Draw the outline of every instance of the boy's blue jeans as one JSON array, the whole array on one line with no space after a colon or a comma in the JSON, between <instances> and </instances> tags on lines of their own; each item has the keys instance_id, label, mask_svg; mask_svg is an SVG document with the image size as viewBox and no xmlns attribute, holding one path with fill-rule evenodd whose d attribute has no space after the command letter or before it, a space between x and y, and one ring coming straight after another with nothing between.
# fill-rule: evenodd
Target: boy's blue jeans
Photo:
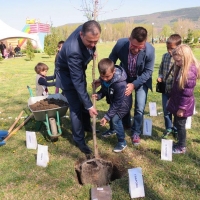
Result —
<instances>
[{"instance_id":1,"label":"boy's blue jeans","mask_svg":"<svg viewBox=\"0 0 200 200\"><path fill-rule=\"evenodd\" d=\"M125 136L124 130L122 122L122 120L118 115L117 113L109 122L110 126L110 130L114 130L116 131L117 139L118 137L118 142L124 142Z\"/></svg>"},{"instance_id":2,"label":"boy's blue jeans","mask_svg":"<svg viewBox=\"0 0 200 200\"><path fill-rule=\"evenodd\" d=\"M162 93L162 103L164 118L165 124L165 128L168 129L172 129L173 125L172 127L172 114L168 111L167 110L167 102L169 99L169 94L165 93Z\"/></svg>"}]
</instances>

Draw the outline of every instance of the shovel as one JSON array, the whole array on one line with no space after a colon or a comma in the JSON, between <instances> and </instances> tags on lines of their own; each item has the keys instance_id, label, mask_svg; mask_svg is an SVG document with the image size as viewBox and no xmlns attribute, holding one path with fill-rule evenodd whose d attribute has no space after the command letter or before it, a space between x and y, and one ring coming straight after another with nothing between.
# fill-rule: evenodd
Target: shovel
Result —
<instances>
[{"instance_id":1,"label":"shovel","mask_svg":"<svg viewBox=\"0 0 200 200\"><path fill-rule=\"evenodd\" d=\"M29 119L33 117L33 114L31 114L28 118L27 117L25 121L20 124L17 128L12 131L12 130L15 126L21 117L23 113L23 111L22 111L17 118L13 124L8 131L0 130L0 140L4 140L0 142L0 146L1 146L5 145L7 140L14 134L23 126L29 121ZM2 133L3 137L1 137L1 133Z\"/></svg>"},{"instance_id":2,"label":"shovel","mask_svg":"<svg viewBox=\"0 0 200 200\"><path fill-rule=\"evenodd\" d=\"M11 126L8 131L4 130L0 130L0 142L1 140L0 145L1 146L6 144L4 140L10 133L13 129L21 117L23 113L23 111L21 111L21 112L15 121Z\"/></svg>"},{"instance_id":3,"label":"shovel","mask_svg":"<svg viewBox=\"0 0 200 200\"><path fill-rule=\"evenodd\" d=\"M94 158L86 161L76 167L77 172L79 172L82 185L83 184L90 184L94 185L99 186L107 185L110 181L112 173L113 167L113 166L112 162L103 160L99 157L97 144L96 135L96 115L94 115L93 118L92 129L93 127L93 136L94 154ZM96 60L97 59L93 58L93 63L92 74L93 82L95 79L95 72ZM95 109L96 105L96 100L97 99L93 98L93 106ZM95 94L95 85L93 85L93 94Z\"/></svg>"}]
</instances>

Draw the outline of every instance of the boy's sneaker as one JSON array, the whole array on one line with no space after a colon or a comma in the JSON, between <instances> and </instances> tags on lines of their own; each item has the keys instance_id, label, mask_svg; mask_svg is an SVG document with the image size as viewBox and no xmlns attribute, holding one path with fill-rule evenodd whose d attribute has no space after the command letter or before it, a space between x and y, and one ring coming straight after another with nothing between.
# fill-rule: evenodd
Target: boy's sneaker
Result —
<instances>
[{"instance_id":1,"label":"boy's sneaker","mask_svg":"<svg viewBox=\"0 0 200 200\"><path fill-rule=\"evenodd\" d=\"M132 141L133 145L139 145L140 143L140 139L139 135L135 134L132 136Z\"/></svg>"},{"instance_id":2,"label":"boy's sneaker","mask_svg":"<svg viewBox=\"0 0 200 200\"><path fill-rule=\"evenodd\" d=\"M102 137L106 137L105 138L109 137L113 135L117 135L116 134L115 130L108 130L102 133Z\"/></svg>"},{"instance_id":3,"label":"boy's sneaker","mask_svg":"<svg viewBox=\"0 0 200 200\"><path fill-rule=\"evenodd\" d=\"M127 146L126 141L122 142L118 142L113 151L117 153L123 151Z\"/></svg>"},{"instance_id":4,"label":"boy's sneaker","mask_svg":"<svg viewBox=\"0 0 200 200\"><path fill-rule=\"evenodd\" d=\"M169 129L165 130L165 131L162 136L163 139L167 139L170 134L172 133L172 129Z\"/></svg>"},{"instance_id":5,"label":"boy's sneaker","mask_svg":"<svg viewBox=\"0 0 200 200\"><path fill-rule=\"evenodd\" d=\"M174 146L173 149L172 153L175 154L185 154L186 152L186 147Z\"/></svg>"}]
</instances>

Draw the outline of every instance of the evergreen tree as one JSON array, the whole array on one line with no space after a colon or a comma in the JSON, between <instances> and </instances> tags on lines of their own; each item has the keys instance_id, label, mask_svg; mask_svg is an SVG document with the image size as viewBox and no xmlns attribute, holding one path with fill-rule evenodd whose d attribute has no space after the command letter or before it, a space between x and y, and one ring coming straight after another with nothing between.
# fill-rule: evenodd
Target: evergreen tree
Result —
<instances>
[{"instance_id":1,"label":"evergreen tree","mask_svg":"<svg viewBox=\"0 0 200 200\"><path fill-rule=\"evenodd\" d=\"M56 31L56 30L52 28L51 30L51 34L46 35L44 41L44 52L51 57L51 55L55 55L57 50L57 45L60 40L61 40L59 35Z\"/></svg>"},{"instance_id":2,"label":"evergreen tree","mask_svg":"<svg viewBox=\"0 0 200 200\"><path fill-rule=\"evenodd\" d=\"M187 37L183 42L188 45L192 48L194 48L195 44L194 43L193 31L189 29L188 32Z\"/></svg>"},{"instance_id":3,"label":"evergreen tree","mask_svg":"<svg viewBox=\"0 0 200 200\"><path fill-rule=\"evenodd\" d=\"M26 49L26 56L31 60L33 60L31 59L35 57L34 52L34 48L32 44L30 39L27 40Z\"/></svg>"}]
</instances>

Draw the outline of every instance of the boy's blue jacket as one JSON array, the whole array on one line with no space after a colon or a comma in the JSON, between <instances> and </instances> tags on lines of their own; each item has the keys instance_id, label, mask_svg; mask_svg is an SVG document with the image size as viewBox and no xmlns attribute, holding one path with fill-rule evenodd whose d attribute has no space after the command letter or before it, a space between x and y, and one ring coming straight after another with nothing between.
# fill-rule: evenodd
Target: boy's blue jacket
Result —
<instances>
[{"instance_id":1,"label":"boy's blue jacket","mask_svg":"<svg viewBox=\"0 0 200 200\"><path fill-rule=\"evenodd\" d=\"M128 78L127 77L126 73L122 67L116 66L115 67L115 72L113 77L110 82L110 84L107 88L103 83L103 81L101 78L101 88L97 93L97 100L99 100L106 96L107 103L110 104L110 107L104 117L105 118L109 121L110 121L110 119L114 117L114 115L118 114L120 118L123 118L130 110L132 106L132 95L126 96L125 97L125 92L127 84L126 79Z\"/></svg>"}]
</instances>

